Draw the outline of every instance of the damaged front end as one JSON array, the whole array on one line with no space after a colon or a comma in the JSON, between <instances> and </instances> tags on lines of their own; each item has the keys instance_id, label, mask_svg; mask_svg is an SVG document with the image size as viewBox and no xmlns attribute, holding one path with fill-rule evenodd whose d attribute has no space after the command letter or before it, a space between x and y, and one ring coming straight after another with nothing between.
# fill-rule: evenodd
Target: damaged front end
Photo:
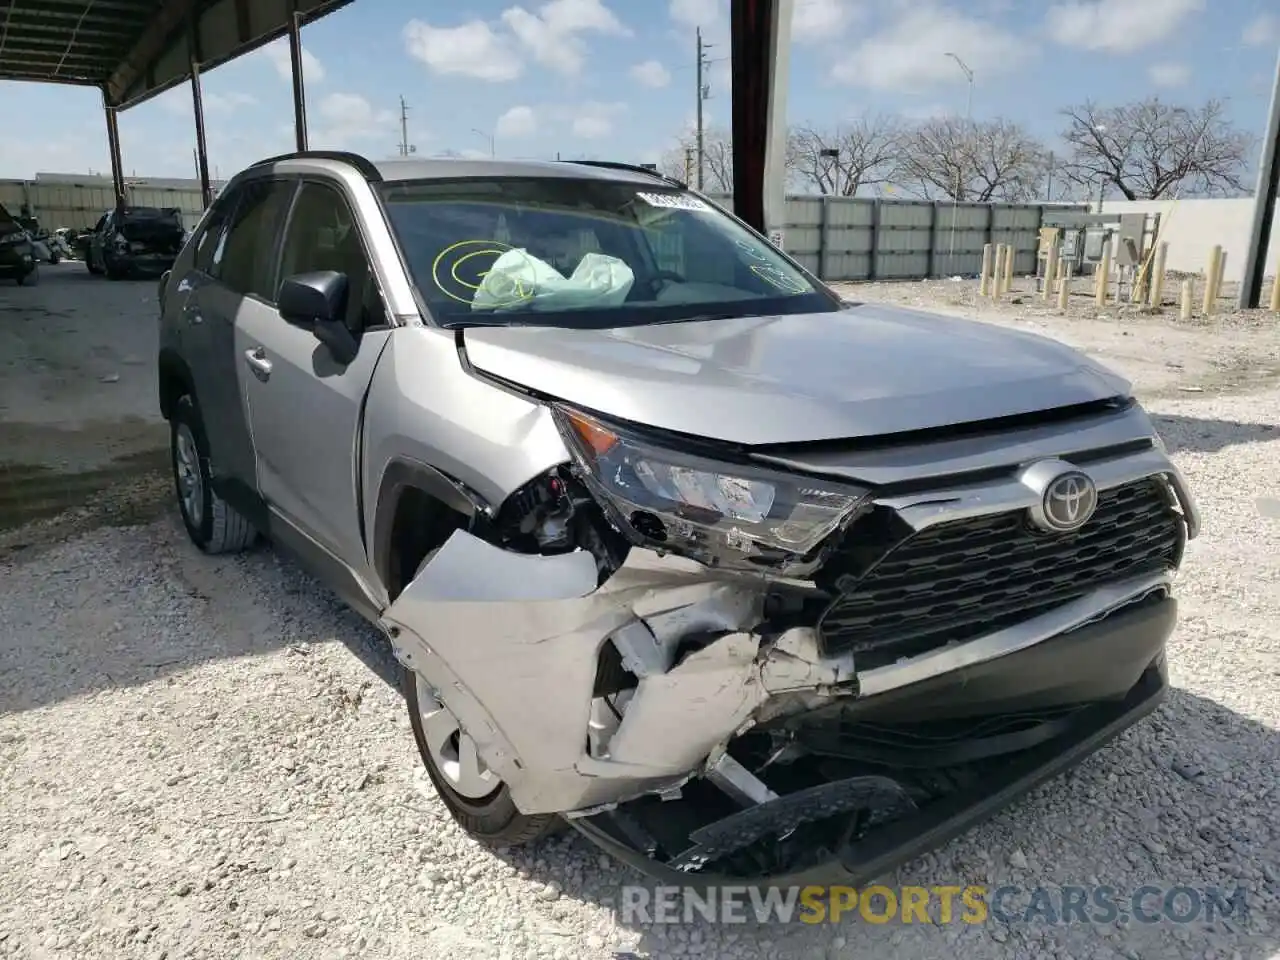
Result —
<instances>
[{"instance_id":1,"label":"damaged front end","mask_svg":"<svg viewBox=\"0 0 1280 960\"><path fill-rule=\"evenodd\" d=\"M1163 649L1177 614L1169 588L1196 511L1183 482L1158 445L1126 449L1087 467L1097 484L1095 519L1078 530L1050 535L1027 522L1043 497L1043 467L973 484L904 494L717 461L698 452L677 454L576 411L560 411L561 427L576 462L538 481L513 521L518 536L477 529L454 532L386 612L384 622L400 660L425 678L523 814L559 813L615 856L671 881L758 883L812 877L859 882L963 829L1088 753L1156 706L1166 686Z\"/></svg>"}]
</instances>

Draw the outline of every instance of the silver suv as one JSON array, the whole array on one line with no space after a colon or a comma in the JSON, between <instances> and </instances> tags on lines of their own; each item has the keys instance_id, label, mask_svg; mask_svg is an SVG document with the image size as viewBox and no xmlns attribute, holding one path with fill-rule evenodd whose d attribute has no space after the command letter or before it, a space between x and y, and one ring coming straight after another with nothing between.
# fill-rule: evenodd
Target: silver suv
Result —
<instances>
[{"instance_id":1,"label":"silver suv","mask_svg":"<svg viewBox=\"0 0 1280 960\"><path fill-rule=\"evenodd\" d=\"M857 883L961 830L1086 755L1154 708L1167 688L1164 648L1176 620L1170 584L1199 522L1191 495L1126 381L1055 341L1023 333L881 305L846 302L742 222L676 181L625 164L440 160L376 162L348 154L310 152L270 159L239 174L206 214L161 285L160 405L170 424L178 507L193 542L208 554L246 548L264 534L385 631L400 665L418 749L441 798L468 832L496 847L529 841L566 820L613 854L659 876L756 882L823 876Z\"/></svg>"}]
</instances>

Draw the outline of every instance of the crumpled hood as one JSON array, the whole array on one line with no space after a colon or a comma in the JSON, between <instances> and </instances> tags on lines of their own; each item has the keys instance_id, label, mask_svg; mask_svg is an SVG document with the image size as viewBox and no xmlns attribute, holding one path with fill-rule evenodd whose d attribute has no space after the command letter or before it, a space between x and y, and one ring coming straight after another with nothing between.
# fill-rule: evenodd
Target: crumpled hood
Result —
<instances>
[{"instance_id":1,"label":"crumpled hood","mask_svg":"<svg viewBox=\"0 0 1280 960\"><path fill-rule=\"evenodd\" d=\"M830 313L725 319L596 330L537 327L470 327L463 334L467 357L475 369L610 416L677 432L746 445L860 438L1023 414L1129 394L1130 383L1065 345L1035 334L885 305L863 304Z\"/></svg>"}]
</instances>

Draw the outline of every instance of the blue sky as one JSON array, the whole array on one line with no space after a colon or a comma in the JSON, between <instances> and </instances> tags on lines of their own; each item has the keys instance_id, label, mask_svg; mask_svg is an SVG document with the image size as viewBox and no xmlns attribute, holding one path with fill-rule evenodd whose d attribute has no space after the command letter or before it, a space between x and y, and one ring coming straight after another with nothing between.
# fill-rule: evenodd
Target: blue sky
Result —
<instances>
[{"instance_id":1,"label":"blue sky","mask_svg":"<svg viewBox=\"0 0 1280 960\"><path fill-rule=\"evenodd\" d=\"M713 46L708 120L722 125L728 122L727 0L359 0L304 30L312 146L355 149L376 157L394 155L399 138L399 96L409 102L410 140L423 155L450 151L511 156L580 156L651 161L673 145L692 120L695 99L694 26L701 25ZM1048 139L1060 129L1057 107L1089 98L1109 104L1152 95L1190 104L1212 97L1227 99L1237 124L1259 133L1264 122L1280 38L1280 12L1274 0L1013 0L796 0L788 119L828 127L868 112L918 117L965 110L966 81L947 51L960 55L975 72L974 116L1014 118ZM103 172L109 169L100 102L96 90L0 82L0 177L30 177L36 172ZM204 75L211 166L224 178L255 159L292 148L287 47L279 43ZM121 115L125 170L137 176L193 176L190 88L183 86Z\"/></svg>"}]
</instances>

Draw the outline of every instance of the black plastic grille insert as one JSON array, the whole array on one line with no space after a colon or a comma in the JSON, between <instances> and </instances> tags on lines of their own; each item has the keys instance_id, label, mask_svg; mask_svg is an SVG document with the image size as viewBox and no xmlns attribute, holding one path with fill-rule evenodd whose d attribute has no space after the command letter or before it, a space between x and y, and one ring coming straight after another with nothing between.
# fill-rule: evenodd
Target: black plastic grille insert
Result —
<instances>
[{"instance_id":1,"label":"black plastic grille insert","mask_svg":"<svg viewBox=\"0 0 1280 960\"><path fill-rule=\"evenodd\" d=\"M904 538L859 575L839 578L847 587L825 611L819 627L827 653L855 652L864 669L1011 626L1077 598L1102 585L1178 566L1185 535L1183 523L1161 480L1148 479L1101 492L1095 514L1081 530L1066 534L1046 534L1032 527L1024 510L943 523ZM826 567L841 567L841 554L866 556L866 544L859 542L859 524L855 524Z\"/></svg>"}]
</instances>

